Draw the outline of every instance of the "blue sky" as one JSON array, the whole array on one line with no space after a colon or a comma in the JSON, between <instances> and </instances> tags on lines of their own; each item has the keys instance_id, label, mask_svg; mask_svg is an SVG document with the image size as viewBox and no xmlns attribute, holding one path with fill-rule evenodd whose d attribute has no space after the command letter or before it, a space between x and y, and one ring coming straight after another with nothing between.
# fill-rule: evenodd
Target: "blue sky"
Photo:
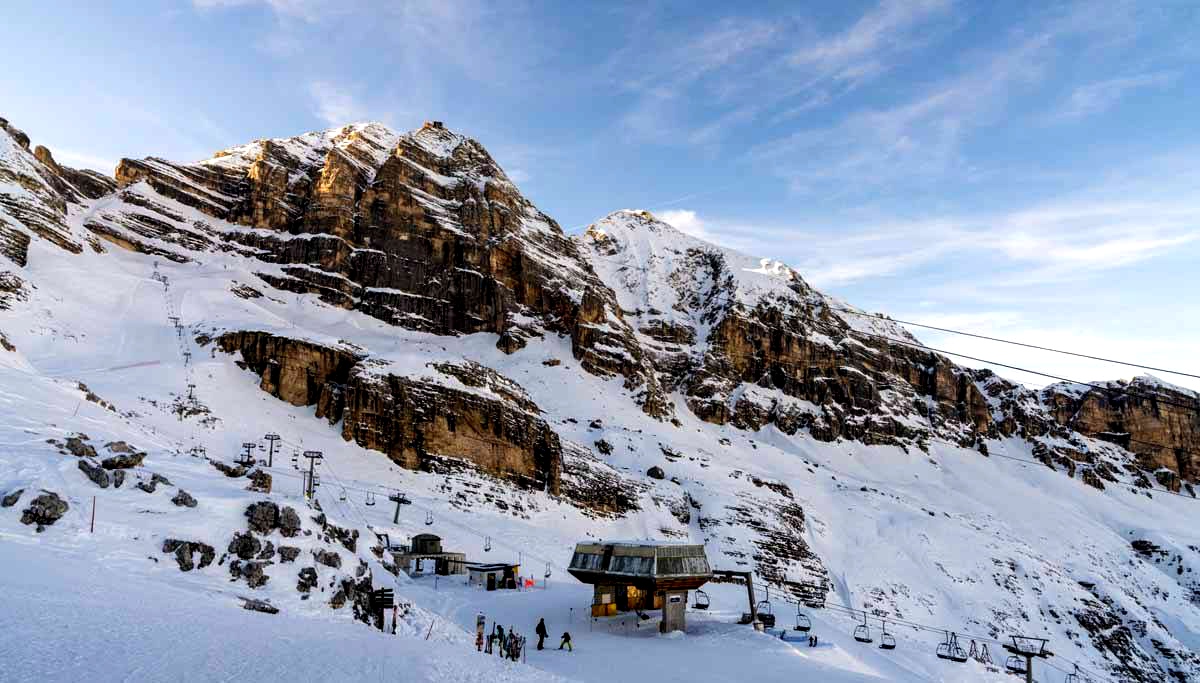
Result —
<instances>
[{"instance_id":1,"label":"blue sky","mask_svg":"<svg viewBox=\"0 0 1200 683\"><path fill-rule=\"evenodd\" d=\"M67 163L110 171L120 157L153 155L192 161L234 144L371 118L406 130L435 117L483 142L531 198L572 233L615 208L649 208L688 232L797 267L813 284L857 304L906 318L1200 372L1200 68L1200 7L1193 2L971 2L947 0L888 2L483 3L453 0L383 3L312 0L196 0L190 3L16 3L6 9L0 37L12 59L0 74L0 112ZM1082 379L1129 376L1132 370L923 333L929 343ZM1200 389L1200 379L1164 378Z\"/></svg>"}]
</instances>

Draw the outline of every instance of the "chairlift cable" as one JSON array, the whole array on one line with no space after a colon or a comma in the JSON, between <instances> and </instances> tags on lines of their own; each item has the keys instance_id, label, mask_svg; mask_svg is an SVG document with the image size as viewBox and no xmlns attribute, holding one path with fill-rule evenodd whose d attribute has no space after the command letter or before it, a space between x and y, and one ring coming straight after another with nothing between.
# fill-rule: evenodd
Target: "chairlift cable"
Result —
<instances>
[{"instance_id":1,"label":"chairlift cable","mask_svg":"<svg viewBox=\"0 0 1200 683\"><path fill-rule=\"evenodd\" d=\"M835 311L870 318L928 329L943 332L1050 352L1078 357L1147 370L1200 379L1200 374L1196 374L1103 357L1077 352L1000 338L959 330L892 318L881 314L830 306Z\"/></svg>"}]
</instances>

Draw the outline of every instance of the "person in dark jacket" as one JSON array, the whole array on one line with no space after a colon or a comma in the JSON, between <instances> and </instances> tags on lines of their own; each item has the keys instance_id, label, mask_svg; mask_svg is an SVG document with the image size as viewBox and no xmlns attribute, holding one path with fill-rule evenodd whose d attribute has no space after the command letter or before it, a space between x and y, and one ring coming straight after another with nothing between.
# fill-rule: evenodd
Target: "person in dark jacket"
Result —
<instances>
[{"instance_id":1,"label":"person in dark jacket","mask_svg":"<svg viewBox=\"0 0 1200 683\"><path fill-rule=\"evenodd\" d=\"M538 638L536 649L540 651L544 649L544 640L548 635L548 631L543 618L542 617L537 625L535 631Z\"/></svg>"},{"instance_id":2,"label":"person in dark jacket","mask_svg":"<svg viewBox=\"0 0 1200 683\"><path fill-rule=\"evenodd\" d=\"M571 636L568 632L563 632L562 640L558 649L562 650L565 646L568 651L573 651Z\"/></svg>"}]
</instances>

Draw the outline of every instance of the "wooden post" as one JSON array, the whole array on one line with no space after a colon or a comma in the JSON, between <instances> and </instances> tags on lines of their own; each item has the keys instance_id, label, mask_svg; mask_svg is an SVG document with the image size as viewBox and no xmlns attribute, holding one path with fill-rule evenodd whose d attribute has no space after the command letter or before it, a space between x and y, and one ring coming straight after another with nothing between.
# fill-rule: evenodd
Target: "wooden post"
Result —
<instances>
[{"instance_id":1,"label":"wooden post","mask_svg":"<svg viewBox=\"0 0 1200 683\"><path fill-rule=\"evenodd\" d=\"M94 533L95 510L96 508L96 496L93 496L93 504L91 518L90 529L90 533Z\"/></svg>"}]
</instances>

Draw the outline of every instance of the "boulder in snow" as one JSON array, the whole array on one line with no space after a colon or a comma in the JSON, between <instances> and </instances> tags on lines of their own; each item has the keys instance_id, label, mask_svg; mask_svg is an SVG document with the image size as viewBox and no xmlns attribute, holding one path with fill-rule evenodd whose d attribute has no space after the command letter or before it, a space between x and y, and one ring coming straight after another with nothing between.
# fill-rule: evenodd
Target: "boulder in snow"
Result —
<instances>
[{"instance_id":1,"label":"boulder in snow","mask_svg":"<svg viewBox=\"0 0 1200 683\"><path fill-rule=\"evenodd\" d=\"M0 498L0 507L13 507L19 500L25 489L17 489L10 492Z\"/></svg>"},{"instance_id":2,"label":"boulder in snow","mask_svg":"<svg viewBox=\"0 0 1200 683\"><path fill-rule=\"evenodd\" d=\"M653 466L647 470L647 476L654 479L661 480L665 479L665 472L661 467L657 466Z\"/></svg>"},{"instance_id":3,"label":"boulder in snow","mask_svg":"<svg viewBox=\"0 0 1200 683\"><path fill-rule=\"evenodd\" d=\"M106 470L86 459L80 459L78 462L78 467L90 480L101 488L108 488L110 481L110 476Z\"/></svg>"},{"instance_id":4,"label":"boulder in snow","mask_svg":"<svg viewBox=\"0 0 1200 683\"><path fill-rule=\"evenodd\" d=\"M101 465L104 469L112 470L125 469L141 466L146 454L144 453L128 453L109 457L102 460Z\"/></svg>"},{"instance_id":5,"label":"boulder in snow","mask_svg":"<svg viewBox=\"0 0 1200 683\"><path fill-rule=\"evenodd\" d=\"M178 506L193 508L197 506L197 502L195 498L187 492L181 489L180 489L174 498L172 498L172 503Z\"/></svg>"},{"instance_id":6,"label":"boulder in snow","mask_svg":"<svg viewBox=\"0 0 1200 683\"><path fill-rule=\"evenodd\" d=\"M60 498L56 493L45 491L31 502L29 507L23 511L21 522L26 525L37 524L36 532L43 532L46 526L52 525L64 515L69 508L68 503Z\"/></svg>"}]
</instances>

